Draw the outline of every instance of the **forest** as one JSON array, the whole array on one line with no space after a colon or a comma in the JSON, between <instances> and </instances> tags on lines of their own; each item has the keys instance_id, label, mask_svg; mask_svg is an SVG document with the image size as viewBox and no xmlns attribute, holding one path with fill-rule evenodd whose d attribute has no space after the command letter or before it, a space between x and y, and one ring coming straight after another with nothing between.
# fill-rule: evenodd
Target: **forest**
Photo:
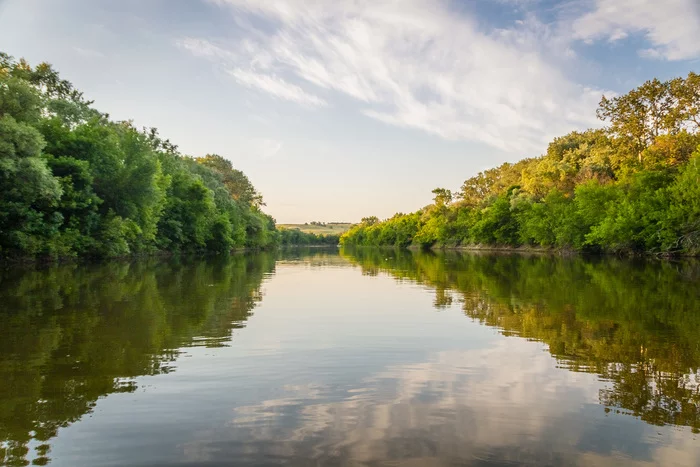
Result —
<instances>
[{"instance_id":1,"label":"forest","mask_svg":"<svg viewBox=\"0 0 700 467\"><path fill-rule=\"evenodd\" d=\"M180 153L177 146L162 138L154 128L137 129L131 121L112 121L107 114L97 111L83 95L46 63L34 66L0 52L0 256L7 258L54 258L89 257L109 258L162 252L227 252L237 248L264 248L276 245L281 240L273 219L262 211L263 200L244 173L234 168L230 161L216 154L193 158Z\"/></svg>"},{"instance_id":2,"label":"forest","mask_svg":"<svg viewBox=\"0 0 700 467\"><path fill-rule=\"evenodd\" d=\"M687 77L663 81L656 79L648 81L624 95L601 99L597 115L606 125L602 128L573 133L553 139L543 156L504 164L467 179L456 193L444 188L433 189L433 203L413 213L400 213L382 221L375 217L367 217L340 238L343 245L438 248L445 247L505 247L540 248L623 254L700 255L700 75L691 72Z\"/></svg>"},{"instance_id":3,"label":"forest","mask_svg":"<svg viewBox=\"0 0 700 467\"><path fill-rule=\"evenodd\" d=\"M700 254L700 75L691 72L687 77L663 81L654 79L619 97L602 97L596 114L607 126L554 138L544 155L502 165L467 179L457 193L445 188L433 189L433 203L411 214L399 213L384 221L368 216L341 236L317 234L276 227L274 219L263 211L264 200L244 173L236 169L228 159L214 153L195 158L181 153L175 144L161 137L155 128L138 128L130 121L115 121L98 109L46 62L33 67L0 51L0 257L50 259L84 257L110 258L166 252L222 253L241 248L261 249L280 245L355 245L435 248L446 247L527 247L615 253Z\"/></svg>"}]
</instances>

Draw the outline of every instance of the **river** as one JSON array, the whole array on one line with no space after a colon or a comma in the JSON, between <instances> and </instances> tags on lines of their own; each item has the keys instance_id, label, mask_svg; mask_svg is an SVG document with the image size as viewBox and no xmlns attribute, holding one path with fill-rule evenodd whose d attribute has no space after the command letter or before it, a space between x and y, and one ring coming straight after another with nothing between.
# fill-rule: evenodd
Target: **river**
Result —
<instances>
[{"instance_id":1,"label":"river","mask_svg":"<svg viewBox=\"0 0 700 467\"><path fill-rule=\"evenodd\" d=\"M700 466L700 265L691 261L662 261L472 253L430 253L373 249L342 250L309 249L235 255L224 258L168 258L90 265L77 264L4 270L0 275L0 464L70 466L482 466L523 465Z\"/></svg>"}]
</instances>

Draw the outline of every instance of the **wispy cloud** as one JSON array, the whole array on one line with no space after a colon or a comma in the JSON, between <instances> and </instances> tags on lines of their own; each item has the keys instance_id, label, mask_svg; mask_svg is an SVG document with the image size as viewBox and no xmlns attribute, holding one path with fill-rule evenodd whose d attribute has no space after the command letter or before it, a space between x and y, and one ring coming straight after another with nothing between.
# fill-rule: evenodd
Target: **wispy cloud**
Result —
<instances>
[{"instance_id":1,"label":"wispy cloud","mask_svg":"<svg viewBox=\"0 0 700 467\"><path fill-rule=\"evenodd\" d=\"M453 13L445 2L429 0L358 0L353 2L281 0L262 2L243 0L215 0L217 4L229 7L236 17L252 17L267 26L237 43L219 47L205 40L198 40L196 49L191 39L183 44L196 53L234 62L238 81L246 86L264 90L277 97L318 106L325 102L301 89L310 85L357 99L364 115L392 125L419 129L448 139L477 141L506 150L526 152L539 151L552 136L577 128L595 125L593 110L602 91L588 89L569 80L559 70L555 62L570 58L550 49L556 41L547 27L532 17L513 25L512 29L483 33L474 18Z\"/></svg>"},{"instance_id":2,"label":"wispy cloud","mask_svg":"<svg viewBox=\"0 0 700 467\"><path fill-rule=\"evenodd\" d=\"M188 37L177 41L178 46L197 56L220 62L228 74L234 78L236 82L248 88L264 92L274 97L310 107L323 107L328 104L325 100L304 90L299 86L290 82L275 74L263 63L263 72L256 70L261 68L261 62L264 58L264 54L260 53L255 46L248 41L242 43L238 53L224 48L205 39ZM255 49L255 57L250 53ZM236 65L246 65L243 67Z\"/></svg>"},{"instance_id":3,"label":"wispy cloud","mask_svg":"<svg viewBox=\"0 0 700 467\"><path fill-rule=\"evenodd\" d=\"M627 38L631 34L643 34L652 47L639 50L641 56L671 60L682 60L700 57L700 3L696 0L676 0L670 1L648 0L591 0L583 3L589 5L589 11L573 21L572 28L574 38L590 41L601 39L615 41Z\"/></svg>"},{"instance_id":4,"label":"wispy cloud","mask_svg":"<svg viewBox=\"0 0 700 467\"><path fill-rule=\"evenodd\" d=\"M670 17L680 18L695 0L678 0L674 6L660 6L651 0L583 0L576 5L580 16L551 24L541 23L535 15L526 13L509 27L486 31L476 18L455 11L446 0L355 0L351 2L286 0L210 0L232 12L237 24L263 25L236 42L217 45L209 39L185 39L180 44L192 53L222 62L239 84L309 107L324 107L328 102L312 93L315 87L331 97L334 93L356 99L363 115L391 125L418 129L447 139L475 141L512 152L531 154L540 151L552 137L569 131L598 125L594 110L604 90L579 83L565 72L578 60L571 45L580 40L621 40L633 32L646 31L653 46L646 55L658 54L670 59L697 55L700 42L683 43L699 30L691 28L692 18L682 19L674 32ZM523 6L536 5L537 1L501 0ZM660 25L651 21L659 13ZM605 14L614 7L616 14Z\"/></svg>"},{"instance_id":5,"label":"wispy cloud","mask_svg":"<svg viewBox=\"0 0 700 467\"><path fill-rule=\"evenodd\" d=\"M249 88L263 91L277 98L294 102L303 105L313 107L322 107L326 105L326 101L316 96L306 92L300 87L284 80L276 76L237 68L227 71L238 83Z\"/></svg>"}]
</instances>

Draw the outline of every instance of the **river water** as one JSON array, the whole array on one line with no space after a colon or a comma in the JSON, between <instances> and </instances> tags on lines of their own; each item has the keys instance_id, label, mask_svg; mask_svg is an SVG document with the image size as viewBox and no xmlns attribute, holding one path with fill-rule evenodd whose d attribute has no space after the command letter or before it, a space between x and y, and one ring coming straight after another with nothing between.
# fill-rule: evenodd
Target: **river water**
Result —
<instances>
[{"instance_id":1,"label":"river water","mask_svg":"<svg viewBox=\"0 0 700 467\"><path fill-rule=\"evenodd\" d=\"M0 465L105 466L494 466L507 465L700 466L700 267L696 262L568 258L495 254L437 253L362 249L353 251L297 250L207 259L178 258L10 270L0 273Z\"/></svg>"}]
</instances>

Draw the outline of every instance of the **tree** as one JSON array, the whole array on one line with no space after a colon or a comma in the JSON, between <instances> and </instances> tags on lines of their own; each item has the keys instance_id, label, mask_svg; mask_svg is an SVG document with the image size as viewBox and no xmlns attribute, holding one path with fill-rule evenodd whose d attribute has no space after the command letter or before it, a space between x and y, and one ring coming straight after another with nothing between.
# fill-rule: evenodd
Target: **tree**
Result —
<instances>
[{"instance_id":1,"label":"tree","mask_svg":"<svg viewBox=\"0 0 700 467\"><path fill-rule=\"evenodd\" d=\"M476 206L491 194L493 185L495 184L496 174L495 170L486 170L488 171L481 172L475 176L468 179L464 182L461 188L460 197L463 204L470 206Z\"/></svg>"},{"instance_id":2,"label":"tree","mask_svg":"<svg viewBox=\"0 0 700 467\"><path fill-rule=\"evenodd\" d=\"M257 207L261 207L265 205L262 197L256 190L245 174L234 168L231 162L221 156L214 154L209 154L196 160L197 162L214 170L220 175L232 198L247 204Z\"/></svg>"},{"instance_id":3,"label":"tree","mask_svg":"<svg viewBox=\"0 0 700 467\"><path fill-rule=\"evenodd\" d=\"M442 188L436 188L431 191L434 195L434 201L436 206L445 206L450 204L452 200L452 193L450 190Z\"/></svg>"},{"instance_id":4,"label":"tree","mask_svg":"<svg viewBox=\"0 0 700 467\"><path fill-rule=\"evenodd\" d=\"M51 208L56 205L62 194L60 183L52 174L41 154L45 143L39 132L25 123L17 122L12 116L6 115L0 118L0 194L0 248L2 253L25 251L32 255L44 252L44 244L62 221L62 215L51 215Z\"/></svg>"},{"instance_id":5,"label":"tree","mask_svg":"<svg viewBox=\"0 0 700 467\"><path fill-rule=\"evenodd\" d=\"M221 156L211 155L196 160L180 153L176 145L161 137L155 128L138 129L129 121L116 122L91 107L91 103L46 62L33 67L0 51L0 255L69 257L79 255L110 257L168 249L224 252L235 246L269 247L277 241L274 220L261 211L262 198L245 175Z\"/></svg>"},{"instance_id":6,"label":"tree","mask_svg":"<svg viewBox=\"0 0 700 467\"><path fill-rule=\"evenodd\" d=\"M670 81L670 92L676 102L677 110L673 118L681 120L688 131L696 131L700 130L700 74L690 72L686 78L677 78Z\"/></svg>"},{"instance_id":7,"label":"tree","mask_svg":"<svg viewBox=\"0 0 700 467\"><path fill-rule=\"evenodd\" d=\"M660 135L675 135L684 130L697 131L700 127L700 76L692 72L685 79L681 78L663 82L657 79L648 81L624 95L610 99L602 96L597 114L600 119L611 123L611 131L620 137L627 139L640 162L642 162L642 151L654 143Z\"/></svg>"}]
</instances>

